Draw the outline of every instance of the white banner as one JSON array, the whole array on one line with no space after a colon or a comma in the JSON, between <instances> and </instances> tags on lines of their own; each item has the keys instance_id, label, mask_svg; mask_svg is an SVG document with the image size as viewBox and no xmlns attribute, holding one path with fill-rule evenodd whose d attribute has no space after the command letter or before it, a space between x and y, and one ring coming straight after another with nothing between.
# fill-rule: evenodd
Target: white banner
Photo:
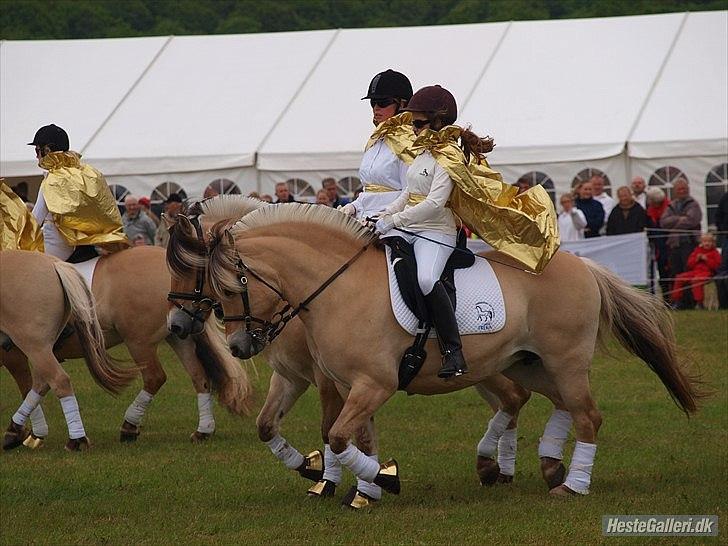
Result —
<instances>
[{"instance_id":1,"label":"white banner","mask_svg":"<svg viewBox=\"0 0 728 546\"><path fill-rule=\"evenodd\" d=\"M633 285L648 285L647 275L649 255L649 248L646 232L639 232L630 234L598 237L579 241L562 242L560 250L572 253L578 256L588 258L608 268L627 282ZM472 239L468 241L468 248L477 253L492 249L484 241Z\"/></svg>"}]
</instances>

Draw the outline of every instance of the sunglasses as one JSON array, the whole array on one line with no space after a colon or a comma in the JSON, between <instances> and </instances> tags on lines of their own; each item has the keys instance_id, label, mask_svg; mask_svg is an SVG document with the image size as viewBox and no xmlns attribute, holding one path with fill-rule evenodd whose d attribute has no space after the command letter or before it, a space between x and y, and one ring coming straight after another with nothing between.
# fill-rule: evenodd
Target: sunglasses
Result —
<instances>
[{"instance_id":1,"label":"sunglasses","mask_svg":"<svg viewBox=\"0 0 728 546\"><path fill-rule=\"evenodd\" d=\"M373 109L376 105L381 108L385 108L395 103L396 101L395 99L391 98L375 99L370 99L370 104Z\"/></svg>"},{"instance_id":2,"label":"sunglasses","mask_svg":"<svg viewBox=\"0 0 728 546\"><path fill-rule=\"evenodd\" d=\"M421 129L431 124L429 120L412 120L412 125L417 129Z\"/></svg>"}]
</instances>

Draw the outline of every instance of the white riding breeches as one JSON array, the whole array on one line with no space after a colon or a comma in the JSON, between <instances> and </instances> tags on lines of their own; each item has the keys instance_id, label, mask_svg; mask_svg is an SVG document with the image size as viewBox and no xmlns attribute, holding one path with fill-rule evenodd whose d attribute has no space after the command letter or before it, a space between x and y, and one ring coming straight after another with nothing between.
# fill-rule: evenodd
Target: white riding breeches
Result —
<instances>
[{"instance_id":1,"label":"white riding breeches","mask_svg":"<svg viewBox=\"0 0 728 546\"><path fill-rule=\"evenodd\" d=\"M400 232L393 229L388 235L401 237L413 245L417 266L418 284L424 296L428 295L432 290L435 283L439 281L448 260L453 251L452 247L456 246L456 236L440 231L425 231L417 232L418 235L438 242L429 241L417 236Z\"/></svg>"}]
</instances>

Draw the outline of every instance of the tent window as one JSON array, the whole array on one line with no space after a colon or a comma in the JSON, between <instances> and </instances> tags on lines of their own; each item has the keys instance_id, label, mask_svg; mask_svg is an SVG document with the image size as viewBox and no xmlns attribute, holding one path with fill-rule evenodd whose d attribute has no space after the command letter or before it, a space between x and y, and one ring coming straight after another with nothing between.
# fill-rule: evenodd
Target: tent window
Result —
<instances>
[{"instance_id":1,"label":"tent window","mask_svg":"<svg viewBox=\"0 0 728 546\"><path fill-rule=\"evenodd\" d=\"M721 198L728 190L728 163L723 163L712 168L708 174L705 181L706 197L708 223L711 227L715 225L715 218L719 202Z\"/></svg>"},{"instance_id":2,"label":"tent window","mask_svg":"<svg viewBox=\"0 0 728 546\"><path fill-rule=\"evenodd\" d=\"M166 200L171 193L177 193L183 200L187 198L186 192L176 183L171 181L168 181L161 184L154 189L151 195L150 199L153 204L161 204Z\"/></svg>"},{"instance_id":3,"label":"tent window","mask_svg":"<svg viewBox=\"0 0 728 546\"><path fill-rule=\"evenodd\" d=\"M604 180L604 192L611 196L611 182L608 176L602 171L598 169L594 168L587 168L582 170L576 175L572 181L571 187L573 188L584 181L588 180L594 176L601 176Z\"/></svg>"},{"instance_id":4,"label":"tent window","mask_svg":"<svg viewBox=\"0 0 728 546\"><path fill-rule=\"evenodd\" d=\"M290 192L296 200L305 201L315 201L316 192L312 186L305 180L297 178L293 178L286 181Z\"/></svg>"},{"instance_id":5,"label":"tent window","mask_svg":"<svg viewBox=\"0 0 728 546\"><path fill-rule=\"evenodd\" d=\"M347 197L353 198L357 192L361 190L362 186L361 182L359 178L350 176L340 179L337 183L340 193Z\"/></svg>"},{"instance_id":6,"label":"tent window","mask_svg":"<svg viewBox=\"0 0 728 546\"><path fill-rule=\"evenodd\" d=\"M238 195L242 193L239 188L232 180L222 178L213 180L206 188L203 195L207 197L218 195Z\"/></svg>"},{"instance_id":7,"label":"tent window","mask_svg":"<svg viewBox=\"0 0 728 546\"><path fill-rule=\"evenodd\" d=\"M116 201L117 205L123 206L125 198L130 195L130 191L125 187L121 185L115 184L109 184L109 188Z\"/></svg>"},{"instance_id":8,"label":"tent window","mask_svg":"<svg viewBox=\"0 0 728 546\"><path fill-rule=\"evenodd\" d=\"M529 186L532 187L538 184L542 185L555 205L556 200L556 196L554 183L550 177L550 176L545 173L537 171L532 171L523 175L518 179L518 183L524 182L528 182Z\"/></svg>"},{"instance_id":9,"label":"tent window","mask_svg":"<svg viewBox=\"0 0 728 546\"><path fill-rule=\"evenodd\" d=\"M678 168L670 166L666 166L656 170L651 176L648 183L649 186L660 186L667 194L668 198L672 199L672 186L678 179L682 178L688 181L687 176Z\"/></svg>"}]
</instances>

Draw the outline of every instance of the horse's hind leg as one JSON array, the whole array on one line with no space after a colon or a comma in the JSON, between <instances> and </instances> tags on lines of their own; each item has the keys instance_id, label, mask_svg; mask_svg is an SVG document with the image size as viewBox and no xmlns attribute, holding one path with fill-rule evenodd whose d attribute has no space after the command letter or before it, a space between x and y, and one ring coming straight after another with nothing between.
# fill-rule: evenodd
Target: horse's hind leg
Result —
<instances>
[{"instance_id":1,"label":"horse's hind leg","mask_svg":"<svg viewBox=\"0 0 728 546\"><path fill-rule=\"evenodd\" d=\"M25 399L33 386L33 380L31 370L27 359L24 354L15 348L4 354L0 353L2 359L2 363L8 370L14 379L23 399ZM30 414L32 429L31 435L26 438L23 443L28 447L33 448L39 448L43 443L44 438L48 435L48 425L41 406L39 403ZM8 449L17 446L15 443L16 438L8 438ZM34 390L42 397L45 393L38 389Z\"/></svg>"},{"instance_id":2,"label":"horse's hind leg","mask_svg":"<svg viewBox=\"0 0 728 546\"><path fill-rule=\"evenodd\" d=\"M120 432L120 442L131 442L136 441L139 435L142 421L148 407L159 390L166 381L166 375L157 356L157 346L126 341L127 347L135 363L139 366L144 386L135 399L126 410Z\"/></svg>"},{"instance_id":3,"label":"horse's hind leg","mask_svg":"<svg viewBox=\"0 0 728 546\"><path fill-rule=\"evenodd\" d=\"M530 397L530 392L499 373L488 378L475 386L477 391L491 406L495 414L489 422L483 437L477 447L476 469L482 485L489 486L499 483L511 483L515 472L515 464L517 444L517 420L520 409L526 404ZM498 461L495 460L496 452Z\"/></svg>"}]
</instances>

